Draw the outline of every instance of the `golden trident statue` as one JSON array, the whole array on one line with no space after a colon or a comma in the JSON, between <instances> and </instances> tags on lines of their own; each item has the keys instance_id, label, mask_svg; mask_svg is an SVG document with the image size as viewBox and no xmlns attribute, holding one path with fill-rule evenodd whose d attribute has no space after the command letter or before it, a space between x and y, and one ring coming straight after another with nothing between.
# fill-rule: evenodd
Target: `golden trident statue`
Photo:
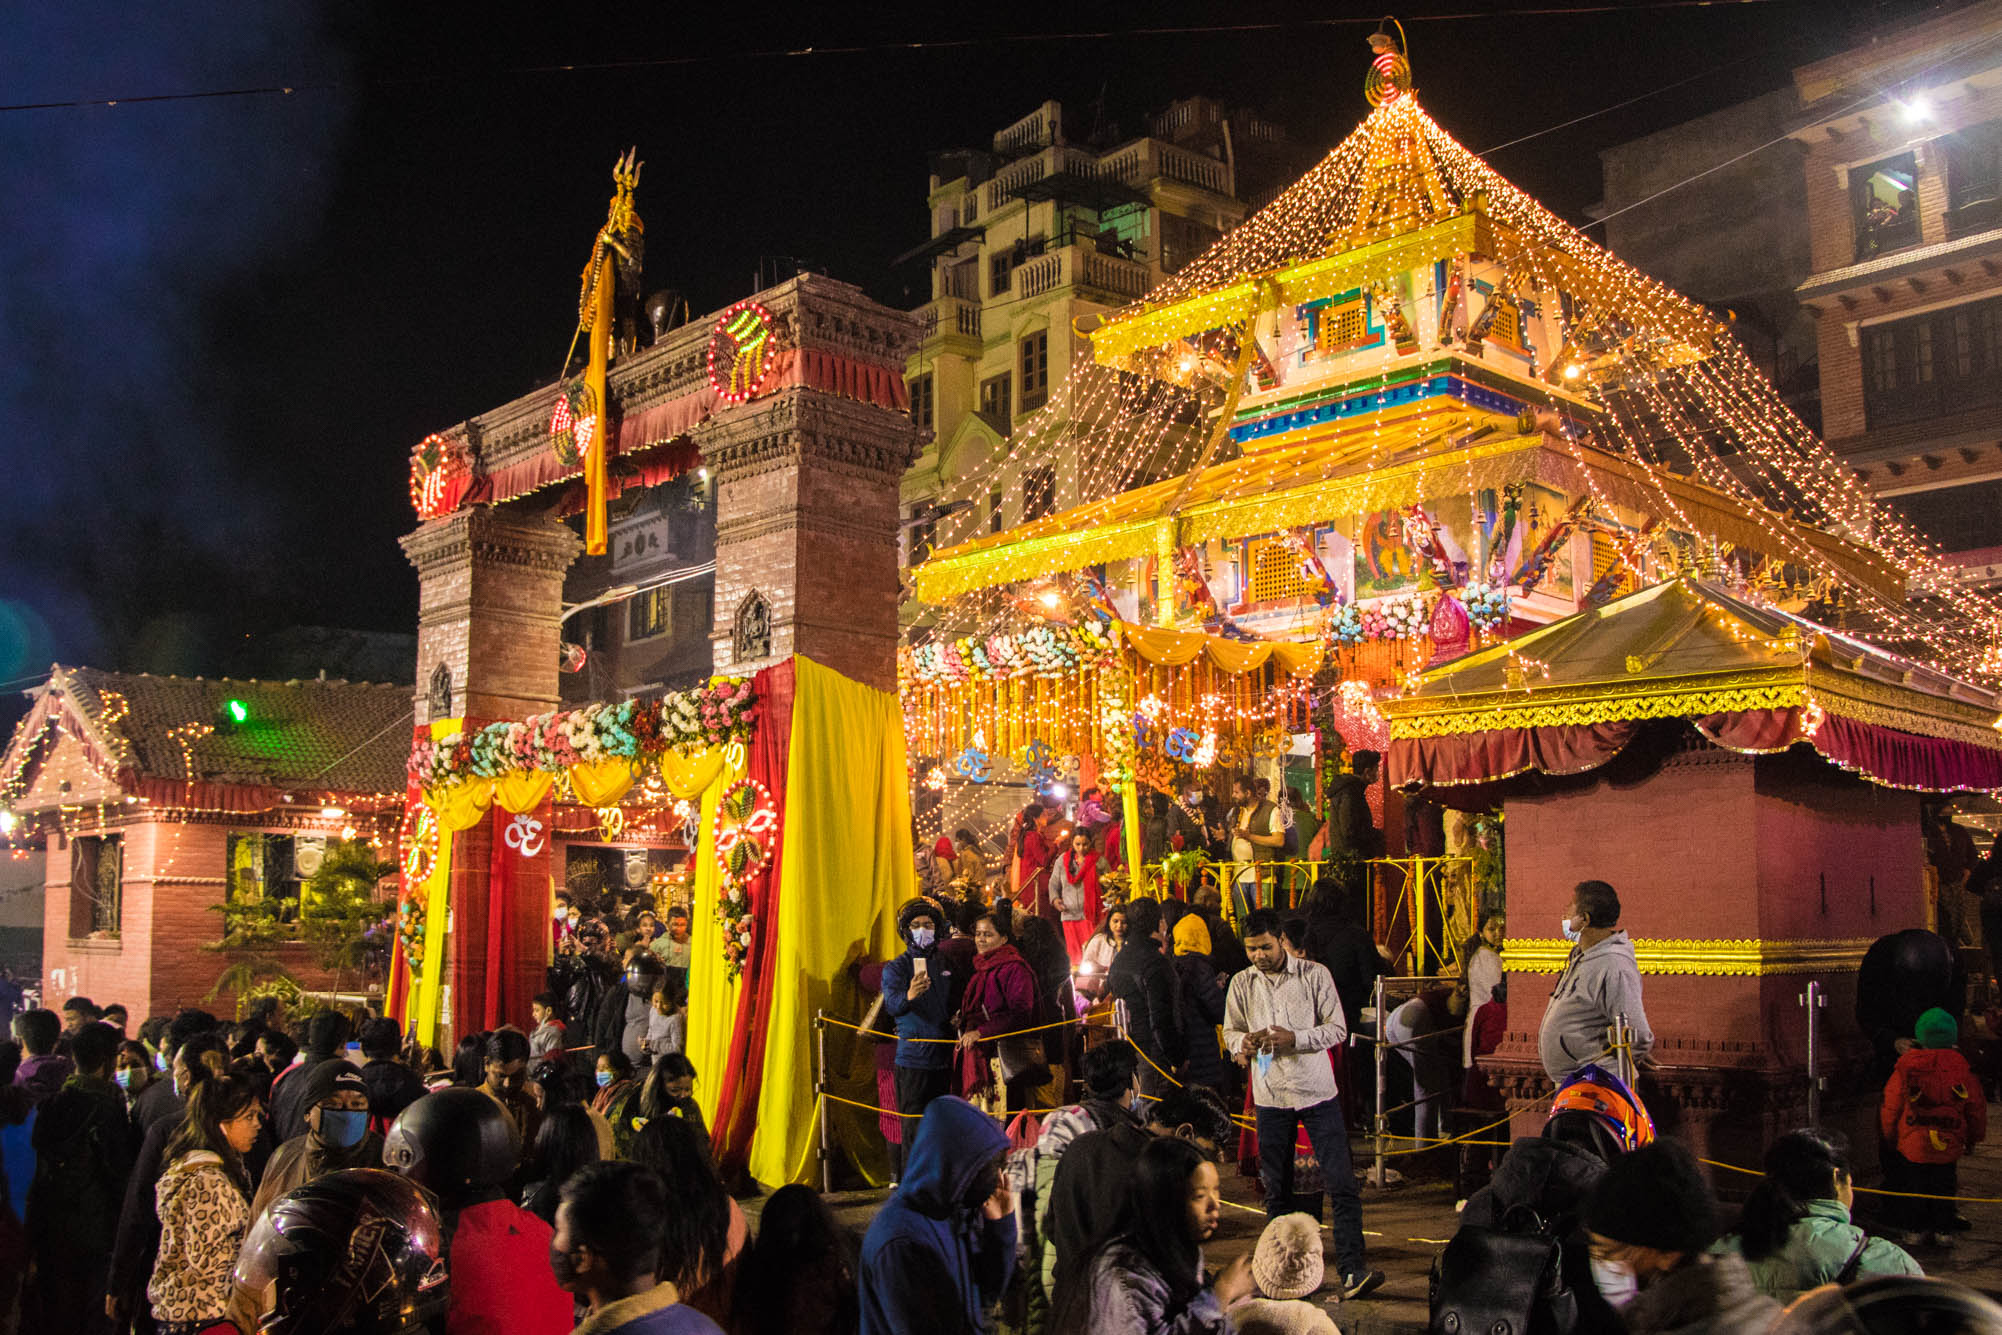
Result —
<instances>
[{"instance_id":1,"label":"golden trident statue","mask_svg":"<svg viewBox=\"0 0 2002 1335\"><path fill-rule=\"evenodd\" d=\"M636 290L643 256L643 225L632 204L643 163L636 161L636 148L630 148L613 166L614 189L605 225L597 233L582 279L576 336L587 336L589 359L585 377L586 412L576 424L576 439L587 486L585 541L587 554L604 554L607 546L607 461L611 443L607 371L613 344L616 298L620 275Z\"/></svg>"}]
</instances>

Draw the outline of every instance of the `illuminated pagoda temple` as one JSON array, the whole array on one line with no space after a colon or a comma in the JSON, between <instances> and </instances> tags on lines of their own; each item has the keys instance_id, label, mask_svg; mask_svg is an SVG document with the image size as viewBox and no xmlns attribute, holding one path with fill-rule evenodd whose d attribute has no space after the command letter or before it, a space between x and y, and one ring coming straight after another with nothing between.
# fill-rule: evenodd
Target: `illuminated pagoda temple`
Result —
<instances>
[{"instance_id":1,"label":"illuminated pagoda temple","mask_svg":"<svg viewBox=\"0 0 2002 1335\"><path fill-rule=\"evenodd\" d=\"M1766 975L1853 971L1868 934L1917 924L1921 903L1917 796L1984 783L1993 768L2001 611L1957 584L1923 540L1883 509L1758 374L1724 322L1615 258L1458 145L1419 106L1400 42L1386 37L1367 89L1373 110L1354 132L1302 179L1143 300L1079 331L1090 341L1073 375L1068 423L1019 431L1004 470L1020 473L1040 456L1077 455L1083 484L1078 505L996 534L964 532L912 572L912 593L935 611L931 633L904 651L905 718L914 756L934 756L948 830L981 783L1024 772L1033 786L1065 774L1074 755L1082 784L1107 771L1171 796L1252 768L1291 785L1301 759L1317 780L1347 749L1393 750L1389 784L1424 788L1428 775L1400 765L1392 736L1447 709L1456 658L1533 694L1546 667L1524 637L1596 609L1639 605L1651 630L1619 654L1611 694L1654 691L1687 632L1664 608L1853 660L1841 679L1898 677L1893 705L1925 726L1889 731L1940 740L1943 728L1973 756L1974 781L1873 783L1809 759L1812 712L1798 661L1791 728L1705 797L1717 770L1697 739L1650 797L1660 821L1699 827L1736 801L1736 851L1753 860L1708 870L1685 886L1664 883L1654 853L1622 854L1637 936L1688 937L1670 907L1698 894L1720 941L1676 941L1691 975L1744 974L1751 987L1674 990L1688 1109L1752 1108L1751 1124L1793 1110L1797 979ZM1618 801L1587 811L1540 795L1535 894L1518 906L1540 923L1633 816ZM1523 1109L1548 1096L1533 1062L1535 1019L1560 961L1546 941L1510 969L1527 969L1504 1054ZM1807 910L1822 842L1875 830L1876 890L1826 882L1835 917ZM1373 791L1393 862L1404 851L1398 793ZM1378 875L1378 940L1402 944L1385 904L1401 878ZM1715 597L1665 602L1650 590L1701 586ZM1447 963L1449 935L1418 961ZM1505 789L1483 789L1487 809L1505 805Z\"/></svg>"},{"instance_id":2,"label":"illuminated pagoda temple","mask_svg":"<svg viewBox=\"0 0 2002 1335\"><path fill-rule=\"evenodd\" d=\"M1039 456L1077 455L1081 504L998 533L960 534L910 573L912 594L936 610L935 625L904 653L903 679L914 754L937 756L948 776L970 749L998 763L1040 737L1058 752L1103 759L1105 682L1128 679L1154 734L1193 733L1204 756L1245 758L1306 712L1307 678L1363 682L1380 697L1428 664L1685 572L1715 576L1795 610L1865 628L1916 658L1961 675L1994 672L1996 607L1957 586L1920 539L1893 520L1787 408L1709 311L1620 262L1495 173L1424 114L1401 55L1370 75L1371 115L1316 168L1147 297L1088 328L1089 354L1072 373L1066 422L1029 421L994 475L1018 475ZM1265 644L1252 681L1231 666Z\"/></svg>"}]
</instances>

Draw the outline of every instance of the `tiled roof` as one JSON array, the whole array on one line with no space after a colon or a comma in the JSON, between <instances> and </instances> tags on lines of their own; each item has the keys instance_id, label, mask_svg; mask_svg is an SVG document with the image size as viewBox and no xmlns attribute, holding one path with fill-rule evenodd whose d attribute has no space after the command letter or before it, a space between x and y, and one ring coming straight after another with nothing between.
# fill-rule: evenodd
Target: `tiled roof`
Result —
<instances>
[{"instance_id":1,"label":"tiled roof","mask_svg":"<svg viewBox=\"0 0 2002 1335\"><path fill-rule=\"evenodd\" d=\"M148 778L362 794L400 793L405 785L405 766L411 744L412 691L408 686L309 680L278 682L123 673L56 665L47 688L65 692L91 728L104 740L118 764ZM219 724L218 714L231 699L244 701L248 716L242 724ZM199 725L214 725L213 732L202 733ZM191 742L184 757L183 738Z\"/></svg>"},{"instance_id":2,"label":"tiled roof","mask_svg":"<svg viewBox=\"0 0 2002 1335\"><path fill-rule=\"evenodd\" d=\"M1896 250L1861 262L1812 275L1795 289L1798 299L1809 301L1871 284L1890 282L1955 262L1971 263L2002 250L2002 229L1992 229L1909 249ZM1992 288L1967 293L1968 299L1992 295ZM1942 295L1954 295L1954 289L1942 289Z\"/></svg>"}]
</instances>

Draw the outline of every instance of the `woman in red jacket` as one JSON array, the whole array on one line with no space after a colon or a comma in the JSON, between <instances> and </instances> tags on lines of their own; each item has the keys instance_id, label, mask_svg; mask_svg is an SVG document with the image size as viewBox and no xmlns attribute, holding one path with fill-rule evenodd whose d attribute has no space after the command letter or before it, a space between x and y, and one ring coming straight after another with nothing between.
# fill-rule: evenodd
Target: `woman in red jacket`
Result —
<instances>
[{"instance_id":1,"label":"woman in red jacket","mask_svg":"<svg viewBox=\"0 0 2002 1335\"><path fill-rule=\"evenodd\" d=\"M1040 1034L988 1042L996 1035L1011 1035L1036 1024L1037 998L1035 974L1012 942L1010 914L1001 907L980 915L973 930L976 953L973 977L967 985L960 1005L959 1082L962 1093L969 1098L992 1085L991 1060L1000 1057L1008 1112L1028 1106L1025 1094L1049 1078L1041 1053Z\"/></svg>"}]
</instances>

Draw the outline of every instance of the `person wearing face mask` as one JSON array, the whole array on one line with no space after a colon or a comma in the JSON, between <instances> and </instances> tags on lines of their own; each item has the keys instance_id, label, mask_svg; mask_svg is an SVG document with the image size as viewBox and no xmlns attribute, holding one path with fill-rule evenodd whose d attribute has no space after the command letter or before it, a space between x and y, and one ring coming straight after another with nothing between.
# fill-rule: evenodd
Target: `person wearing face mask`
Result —
<instances>
[{"instance_id":1,"label":"person wearing face mask","mask_svg":"<svg viewBox=\"0 0 2002 1335\"><path fill-rule=\"evenodd\" d=\"M370 1106L368 1087L357 1070L344 1063L329 1063L309 1072L305 1097L310 1101L306 1115L307 1132L281 1144L271 1157L252 1203L252 1217L261 1215L267 1205L301 1185L323 1175L345 1169L381 1167L383 1138L369 1128Z\"/></svg>"},{"instance_id":2,"label":"person wearing face mask","mask_svg":"<svg viewBox=\"0 0 2002 1335\"><path fill-rule=\"evenodd\" d=\"M920 898L906 902L898 911L898 929L908 948L884 966L882 981L884 1008L893 1020L897 1036L895 1075L898 1111L904 1118L904 1145L913 1145L919 1119L933 1100L948 1093L956 1035L952 1023L956 968L938 947L942 914L932 901Z\"/></svg>"},{"instance_id":3,"label":"person wearing face mask","mask_svg":"<svg viewBox=\"0 0 2002 1335\"><path fill-rule=\"evenodd\" d=\"M359 1072L345 1062L324 1063L306 1074L307 1132L285 1142L273 1153L250 1205L251 1220L261 1219L269 1206L297 1188L329 1174L355 1168L381 1168L383 1138L369 1127L370 1108L368 1089ZM243 1329L251 1329L269 1307L268 1295L237 1287L231 1298L231 1314Z\"/></svg>"},{"instance_id":4,"label":"person wearing face mask","mask_svg":"<svg viewBox=\"0 0 2002 1335\"><path fill-rule=\"evenodd\" d=\"M1717 1202L1690 1152L1675 1141L1660 1141L1614 1159L1596 1185L1585 1211L1595 1270L1631 1279L1639 1292L1620 1312L1628 1335L1667 1335L1671 1332L1703 1332L1707 1335L1755 1335L1766 1330L1781 1310L1777 1302L1758 1291L1744 1258L1735 1252L1711 1253L1718 1236Z\"/></svg>"},{"instance_id":5,"label":"person wearing face mask","mask_svg":"<svg viewBox=\"0 0 2002 1335\"><path fill-rule=\"evenodd\" d=\"M988 1330L987 1312L1007 1287L1014 1268L1017 1236L1013 1194L1003 1182L1001 1170L1010 1145L998 1123L959 1098L943 1095L930 1102L917 1126L902 1182L878 1212L867 1231L860 1260L860 1335L971 1335Z\"/></svg>"},{"instance_id":6,"label":"person wearing face mask","mask_svg":"<svg viewBox=\"0 0 2002 1335\"><path fill-rule=\"evenodd\" d=\"M128 1115L137 1124L134 1108L138 1100L156 1077L153 1061L144 1044L135 1040L125 1040L119 1044L113 1072L113 1079L124 1099Z\"/></svg>"},{"instance_id":7,"label":"person wearing face mask","mask_svg":"<svg viewBox=\"0 0 2002 1335\"><path fill-rule=\"evenodd\" d=\"M1655 1040L1643 1006L1641 982L1630 937L1618 926L1621 908L1617 892L1604 881L1590 880L1578 883L1560 924L1564 937L1575 944L1547 1004L1539 1030L1539 1054L1550 1080L1560 1085L1585 1064L1606 1064L1613 1026L1621 1015L1632 1032L1632 1055L1637 1061L1646 1058Z\"/></svg>"}]
</instances>

